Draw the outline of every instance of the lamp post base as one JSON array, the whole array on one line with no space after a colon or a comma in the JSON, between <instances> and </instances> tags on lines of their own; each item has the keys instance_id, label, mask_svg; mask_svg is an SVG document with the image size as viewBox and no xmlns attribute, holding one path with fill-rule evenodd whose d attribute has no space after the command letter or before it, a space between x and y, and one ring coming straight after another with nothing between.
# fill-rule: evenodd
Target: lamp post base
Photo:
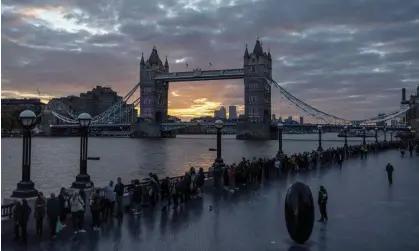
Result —
<instances>
[{"instance_id":1,"label":"lamp post base","mask_svg":"<svg viewBox=\"0 0 419 251\"><path fill-rule=\"evenodd\" d=\"M31 181L20 181L17 185L17 189L13 191L11 198L21 198L21 199L25 198L29 198L36 197L38 194L38 189L37 191L34 187L34 183Z\"/></svg>"},{"instance_id":2,"label":"lamp post base","mask_svg":"<svg viewBox=\"0 0 419 251\"><path fill-rule=\"evenodd\" d=\"M76 177L76 181L72 183L72 184L71 188L80 189L88 189L94 187L94 185L92 181L90 180L90 176L87 174L78 174Z\"/></svg>"}]
</instances>

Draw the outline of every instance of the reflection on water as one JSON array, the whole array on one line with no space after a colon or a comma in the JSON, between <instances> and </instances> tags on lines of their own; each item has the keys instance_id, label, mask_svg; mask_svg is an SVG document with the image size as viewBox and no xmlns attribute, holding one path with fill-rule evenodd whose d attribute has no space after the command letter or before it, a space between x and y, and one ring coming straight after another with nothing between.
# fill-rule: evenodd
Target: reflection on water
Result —
<instances>
[{"instance_id":1,"label":"reflection on water","mask_svg":"<svg viewBox=\"0 0 419 251\"><path fill-rule=\"evenodd\" d=\"M156 172L160 177L180 175L192 166L208 168L213 162L217 152L207 150L215 147L216 143L215 135L182 135L174 139L141 139L119 138L89 138L89 156L99 156L101 160L88 162L88 171L96 185L104 185L110 180L120 176L126 181L136 178L144 177L150 172ZM47 193L58 190L60 186L69 187L74 180L79 170L79 138L53 138L35 137L32 141L32 173L31 177L38 189ZM278 145L277 140L265 141L236 141L234 135L225 135L223 139L222 157L226 163L238 161L243 157L262 157L275 155ZM21 168L22 140L18 138L2 138L2 197L10 195L16 184L21 178ZM317 135L311 134L309 135L284 135L283 150L287 153L310 151L317 148ZM343 139L338 137L334 134L324 134L323 139L323 148L343 145ZM350 139L349 144L359 144L362 139Z\"/></svg>"}]
</instances>

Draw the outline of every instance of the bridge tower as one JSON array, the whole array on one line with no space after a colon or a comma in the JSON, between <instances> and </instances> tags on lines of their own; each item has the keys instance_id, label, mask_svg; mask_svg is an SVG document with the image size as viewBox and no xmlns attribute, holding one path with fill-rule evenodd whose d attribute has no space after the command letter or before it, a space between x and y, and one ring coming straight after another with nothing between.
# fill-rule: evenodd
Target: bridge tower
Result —
<instances>
[{"instance_id":1,"label":"bridge tower","mask_svg":"<svg viewBox=\"0 0 419 251\"><path fill-rule=\"evenodd\" d=\"M148 118L157 124L167 120L168 112L168 95L169 83L164 81L158 81L153 78L159 74L169 72L169 66L166 55L166 60L164 65L159 56L156 46L154 46L148 60L144 61L143 54L140 63L140 95L141 99L140 108L140 116L143 118Z\"/></svg>"},{"instance_id":2,"label":"bridge tower","mask_svg":"<svg viewBox=\"0 0 419 251\"><path fill-rule=\"evenodd\" d=\"M263 51L262 44L258 38L253 50L250 55L246 44L243 60L244 76L244 87L245 122L237 127L237 139L270 139L271 108L271 87L265 78L272 78L272 59L269 49L267 53Z\"/></svg>"},{"instance_id":3,"label":"bridge tower","mask_svg":"<svg viewBox=\"0 0 419 251\"><path fill-rule=\"evenodd\" d=\"M265 78L272 78L272 60L270 51L267 53L263 51L262 44L257 38L253 51L250 55L246 44L246 47L244 55L244 71L245 103L245 115L251 123L270 123L271 119L271 87Z\"/></svg>"}]
</instances>

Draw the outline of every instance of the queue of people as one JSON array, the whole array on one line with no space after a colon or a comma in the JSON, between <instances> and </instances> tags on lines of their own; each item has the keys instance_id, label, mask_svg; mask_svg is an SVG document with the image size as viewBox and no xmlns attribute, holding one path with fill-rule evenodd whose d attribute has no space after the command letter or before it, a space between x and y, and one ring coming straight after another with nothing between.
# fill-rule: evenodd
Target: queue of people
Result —
<instances>
[{"instance_id":1,"label":"queue of people","mask_svg":"<svg viewBox=\"0 0 419 251\"><path fill-rule=\"evenodd\" d=\"M101 229L101 224L106 224L110 218L115 217L120 218L127 212L133 215L141 215L143 206L147 205L154 208L160 200L161 210L166 212L170 207L174 210L185 205L192 199L202 199L202 190L206 177L202 167L197 171L192 166L184 176L173 179L167 177L160 181L158 176L152 173L142 182L134 179L129 186L125 186L119 176L116 184L111 180L106 187L95 189L87 200L85 191L82 189L69 194L65 188L61 188L58 197L52 192L48 201L40 191L35 203L35 210L34 215L37 234L40 238L43 234L44 219L47 218L51 237L55 238L60 231L67 227L67 219L70 214L74 234L84 233L85 217L86 211L90 209L92 230L97 231ZM290 172L297 172L320 166L324 167L336 164L341 168L345 159L360 156L365 159L369 152L376 152L392 148L401 147L399 142L371 144L363 146L349 146L346 150L342 147L328 149L320 153L313 151L289 155L280 153L273 158L255 158L251 160L244 158L237 164L226 165L222 170L222 181L226 190L234 191L244 187L262 183L264 179L269 180ZM27 240L27 225L32 211L25 199L14 207L13 218L15 225L15 239L22 239L25 244ZM326 204L327 200L327 193L323 186L319 194L319 204L322 217L321 221L327 220ZM123 200L125 192L128 192L128 205L123 204ZM389 184L392 180L389 173Z\"/></svg>"}]
</instances>

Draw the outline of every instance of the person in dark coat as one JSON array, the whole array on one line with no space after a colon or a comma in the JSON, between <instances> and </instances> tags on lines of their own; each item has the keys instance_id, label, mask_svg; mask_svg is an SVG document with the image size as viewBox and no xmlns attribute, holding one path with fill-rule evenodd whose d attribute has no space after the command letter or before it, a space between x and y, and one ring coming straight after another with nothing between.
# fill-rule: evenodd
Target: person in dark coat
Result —
<instances>
[{"instance_id":1,"label":"person in dark coat","mask_svg":"<svg viewBox=\"0 0 419 251\"><path fill-rule=\"evenodd\" d=\"M119 176L117 179L117 183L114 188L114 190L116 198L117 212L116 216L118 217L122 217L123 215L123 203L124 187L124 183L123 185L122 180Z\"/></svg>"},{"instance_id":2,"label":"person in dark coat","mask_svg":"<svg viewBox=\"0 0 419 251\"><path fill-rule=\"evenodd\" d=\"M42 236L43 230L43 220L45 216L45 212L46 202L42 192L39 192L37 199L35 201L35 210L34 215L36 223L36 229L37 235Z\"/></svg>"},{"instance_id":3,"label":"person in dark coat","mask_svg":"<svg viewBox=\"0 0 419 251\"><path fill-rule=\"evenodd\" d=\"M195 181L196 186L197 190L197 197L200 198L202 197L202 188L204 184L205 180L205 175L203 169L204 168L200 168L196 176Z\"/></svg>"},{"instance_id":4,"label":"person in dark coat","mask_svg":"<svg viewBox=\"0 0 419 251\"><path fill-rule=\"evenodd\" d=\"M319 222L323 222L328 220L327 210L326 205L327 207L328 195L327 191L324 186L320 186L320 189L318 195L318 203L321 215L321 220L320 218Z\"/></svg>"},{"instance_id":5,"label":"person in dark coat","mask_svg":"<svg viewBox=\"0 0 419 251\"><path fill-rule=\"evenodd\" d=\"M20 201L16 201L13 209L13 213L14 231L15 235L14 240L18 240L20 237L20 219L22 214L23 208L22 210L22 205Z\"/></svg>"},{"instance_id":6,"label":"person in dark coat","mask_svg":"<svg viewBox=\"0 0 419 251\"><path fill-rule=\"evenodd\" d=\"M387 177L388 175L388 181L390 185L392 184L393 180L393 174L394 168L389 162L386 167Z\"/></svg>"},{"instance_id":7,"label":"person in dark coat","mask_svg":"<svg viewBox=\"0 0 419 251\"><path fill-rule=\"evenodd\" d=\"M133 206L134 204L133 213L134 215L138 215L142 213L141 211L141 207L143 195L143 189L138 179L134 181L133 196Z\"/></svg>"},{"instance_id":8,"label":"person in dark coat","mask_svg":"<svg viewBox=\"0 0 419 251\"><path fill-rule=\"evenodd\" d=\"M59 217L63 227L65 228L66 226L65 221L66 223L66 217L69 212L69 197L64 187L63 186L60 190L60 195L59 193L58 197L60 208L60 215Z\"/></svg>"},{"instance_id":9,"label":"person in dark coat","mask_svg":"<svg viewBox=\"0 0 419 251\"><path fill-rule=\"evenodd\" d=\"M51 193L50 199L47 202L47 214L49 221L49 225L51 233L51 237L55 237L57 233L56 234L56 229L58 220L60 213L60 207L59 200L56 198L55 193Z\"/></svg>"},{"instance_id":10,"label":"person in dark coat","mask_svg":"<svg viewBox=\"0 0 419 251\"><path fill-rule=\"evenodd\" d=\"M100 230L100 218L101 206L101 202L100 191L98 190L96 190L92 196L91 207L91 211L93 224L93 230L98 231L96 230Z\"/></svg>"},{"instance_id":11,"label":"person in dark coat","mask_svg":"<svg viewBox=\"0 0 419 251\"><path fill-rule=\"evenodd\" d=\"M167 177L162 181L161 186L161 191L162 209L160 210L165 211L168 205L168 204L170 197L170 179L171 178Z\"/></svg>"},{"instance_id":12,"label":"person in dark coat","mask_svg":"<svg viewBox=\"0 0 419 251\"><path fill-rule=\"evenodd\" d=\"M23 199L22 202L22 213L20 216L19 222L21 233L22 239L25 244L27 243L27 224L29 220L29 218L31 214L31 208L30 208L26 199Z\"/></svg>"}]
</instances>

